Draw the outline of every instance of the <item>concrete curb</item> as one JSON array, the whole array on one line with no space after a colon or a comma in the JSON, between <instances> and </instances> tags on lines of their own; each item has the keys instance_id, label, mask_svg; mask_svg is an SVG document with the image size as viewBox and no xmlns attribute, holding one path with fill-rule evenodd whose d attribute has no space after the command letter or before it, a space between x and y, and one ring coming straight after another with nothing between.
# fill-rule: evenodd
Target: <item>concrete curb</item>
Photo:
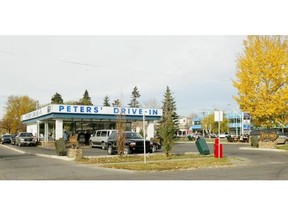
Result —
<instances>
[{"instance_id":1,"label":"concrete curb","mask_svg":"<svg viewBox=\"0 0 288 216\"><path fill-rule=\"evenodd\" d=\"M275 149L261 148L255 148L249 147L251 148L247 147L240 147L239 150L245 150L260 151L265 151L280 152L288 152L285 150L279 149Z\"/></svg>"},{"instance_id":2,"label":"concrete curb","mask_svg":"<svg viewBox=\"0 0 288 216\"><path fill-rule=\"evenodd\" d=\"M51 158L55 159L59 159L67 161L73 161L76 159L74 158L70 158L66 156L60 156L54 155L50 155L35 153L37 154L32 154L34 155L42 157Z\"/></svg>"}]
</instances>

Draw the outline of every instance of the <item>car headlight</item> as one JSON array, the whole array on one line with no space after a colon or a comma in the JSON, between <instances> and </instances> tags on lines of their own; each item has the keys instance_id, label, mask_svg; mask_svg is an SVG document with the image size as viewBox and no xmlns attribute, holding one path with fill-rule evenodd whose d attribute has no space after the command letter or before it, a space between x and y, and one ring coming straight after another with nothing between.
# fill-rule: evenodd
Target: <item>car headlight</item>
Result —
<instances>
[{"instance_id":1,"label":"car headlight","mask_svg":"<svg viewBox=\"0 0 288 216\"><path fill-rule=\"evenodd\" d=\"M19 140L23 142L25 140L22 138Z\"/></svg>"},{"instance_id":2,"label":"car headlight","mask_svg":"<svg viewBox=\"0 0 288 216\"><path fill-rule=\"evenodd\" d=\"M135 142L131 142L129 145L132 147L136 146L136 143Z\"/></svg>"}]
</instances>

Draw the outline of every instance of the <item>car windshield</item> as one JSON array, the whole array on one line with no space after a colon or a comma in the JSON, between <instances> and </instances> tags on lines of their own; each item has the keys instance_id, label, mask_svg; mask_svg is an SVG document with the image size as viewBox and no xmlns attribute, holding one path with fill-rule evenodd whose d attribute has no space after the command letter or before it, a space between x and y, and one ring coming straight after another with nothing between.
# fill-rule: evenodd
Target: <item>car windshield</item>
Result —
<instances>
[{"instance_id":1,"label":"car windshield","mask_svg":"<svg viewBox=\"0 0 288 216\"><path fill-rule=\"evenodd\" d=\"M10 138L12 136L10 135L3 135L3 138Z\"/></svg>"},{"instance_id":2,"label":"car windshield","mask_svg":"<svg viewBox=\"0 0 288 216\"><path fill-rule=\"evenodd\" d=\"M31 133L22 133L18 136L23 137L32 137L34 135Z\"/></svg>"},{"instance_id":3,"label":"car windshield","mask_svg":"<svg viewBox=\"0 0 288 216\"><path fill-rule=\"evenodd\" d=\"M125 138L128 139L143 139L143 137L138 133L132 132L128 132L130 133L125 133Z\"/></svg>"}]
</instances>

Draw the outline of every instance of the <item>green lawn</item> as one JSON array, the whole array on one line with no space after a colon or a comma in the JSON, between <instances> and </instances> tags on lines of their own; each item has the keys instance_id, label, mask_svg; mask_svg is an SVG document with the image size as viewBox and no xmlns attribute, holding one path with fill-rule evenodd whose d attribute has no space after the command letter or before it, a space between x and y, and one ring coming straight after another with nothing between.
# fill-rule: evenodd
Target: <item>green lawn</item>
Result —
<instances>
[{"instance_id":1,"label":"green lawn","mask_svg":"<svg viewBox=\"0 0 288 216\"><path fill-rule=\"evenodd\" d=\"M277 149L287 150L288 152L288 145L287 144L285 145L277 146Z\"/></svg>"}]
</instances>

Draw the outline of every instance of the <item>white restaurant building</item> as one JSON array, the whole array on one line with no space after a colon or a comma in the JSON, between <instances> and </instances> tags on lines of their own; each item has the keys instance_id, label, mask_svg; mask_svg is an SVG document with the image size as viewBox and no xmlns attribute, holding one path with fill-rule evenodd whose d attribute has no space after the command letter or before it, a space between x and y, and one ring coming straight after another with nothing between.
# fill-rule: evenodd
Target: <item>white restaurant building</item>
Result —
<instances>
[{"instance_id":1,"label":"white restaurant building","mask_svg":"<svg viewBox=\"0 0 288 216\"><path fill-rule=\"evenodd\" d=\"M26 114L22 115L21 122L27 125L27 132L32 132L37 138L41 138L41 141L47 142L51 140L56 140L63 137L63 134L69 124L71 134L86 130L93 131L103 129L115 129L117 120L119 119L120 113L126 124L131 126L132 122L139 121L145 121L146 128L146 138L148 139L155 136L154 126L156 121L160 119L163 113L162 109L154 109L114 107L96 106L72 105L65 105L51 104L42 108Z\"/></svg>"}]
</instances>

